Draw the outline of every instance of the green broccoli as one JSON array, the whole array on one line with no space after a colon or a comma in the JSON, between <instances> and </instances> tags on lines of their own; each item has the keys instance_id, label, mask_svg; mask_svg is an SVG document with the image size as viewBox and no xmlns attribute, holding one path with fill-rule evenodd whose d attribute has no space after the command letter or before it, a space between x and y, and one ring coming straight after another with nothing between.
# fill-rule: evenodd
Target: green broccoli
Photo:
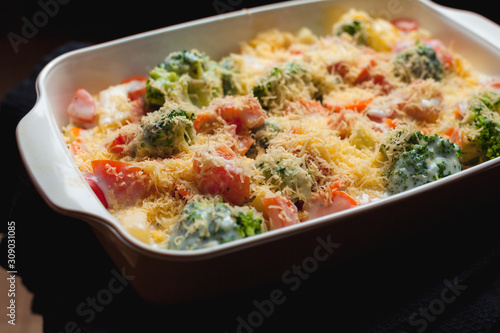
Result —
<instances>
[{"instance_id":1,"label":"green broccoli","mask_svg":"<svg viewBox=\"0 0 500 333\"><path fill-rule=\"evenodd\" d=\"M173 228L169 241L169 249L192 250L210 247L228 242L262 233L262 227L263 219L259 217L257 212L250 208L236 206L232 206L227 203L204 200L198 200L187 204L184 208L180 218Z\"/></svg>"},{"instance_id":2,"label":"green broccoli","mask_svg":"<svg viewBox=\"0 0 500 333\"><path fill-rule=\"evenodd\" d=\"M149 77L146 84L146 100L150 105L157 106L162 106L165 102L165 95L174 96L184 96L183 100L187 100L187 84L184 82L179 82L179 77L176 73L167 71L156 66L149 74Z\"/></svg>"},{"instance_id":3,"label":"green broccoli","mask_svg":"<svg viewBox=\"0 0 500 333\"><path fill-rule=\"evenodd\" d=\"M269 145L269 141L276 137L282 129L282 125L280 121L275 117L266 118L263 125L255 129L255 132L251 134L255 141L247 152L245 156L252 158L256 158L260 152L265 152Z\"/></svg>"},{"instance_id":4,"label":"green broccoli","mask_svg":"<svg viewBox=\"0 0 500 333\"><path fill-rule=\"evenodd\" d=\"M224 95L240 95L244 94L241 84L238 79L240 74L239 69L235 60L234 56L229 56L222 59L219 63L221 75L222 85Z\"/></svg>"},{"instance_id":5,"label":"green broccoli","mask_svg":"<svg viewBox=\"0 0 500 333\"><path fill-rule=\"evenodd\" d=\"M389 193L396 194L450 175L462 170L462 165L460 161L460 157L462 153L459 146L441 137L436 134L429 136L417 131L405 129L396 129L387 136L385 143L381 145L381 151L388 162L387 173L388 182L387 186Z\"/></svg>"},{"instance_id":6,"label":"green broccoli","mask_svg":"<svg viewBox=\"0 0 500 333\"><path fill-rule=\"evenodd\" d=\"M335 32L336 36L340 36L345 33L353 37L354 41L359 45L368 45L368 39L366 30L362 22L358 20L353 20L352 22L344 24L338 27Z\"/></svg>"},{"instance_id":7,"label":"green broccoli","mask_svg":"<svg viewBox=\"0 0 500 333\"><path fill-rule=\"evenodd\" d=\"M463 152L462 161L468 165L472 165L495 158L500 156L500 94L492 92L486 92L474 96L469 102L468 109L464 118L460 125L465 138L463 145Z\"/></svg>"},{"instance_id":8,"label":"green broccoli","mask_svg":"<svg viewBox=\"0 0 500 333\"><path fill-rule=\"evenodd\" d=\"M146 101L155 106L162 106L166 100L171 100L177 102L189 102L196 106L200 107L208 105L213 98L221 96L222 92L222 83L217 63L213 61L204 53L194 50L186 51L174 52L168 55L164 61L156 66L150 73L146 86Z\"/></svg>"},{"instance_id":9,"label":"green broccoli","mask_svg":"<svg viewBox=\"0 0 500 333\"><path fill-rule=\"evenodd\" d=\"M400 78L404 82L408 83L417 79L427 79L431 78L439 82L442 78L444 70L443 66L438 58L434 49L425 43L417 41L414 45L403 49L396 57L393 62L395 76Z\"/></svg>"},{"instance_id":10,"label":"green broccoli","mask_svg":"<svg viewBox=\"0 0 500 333\"><path fill-rule=\"evenodd\" d=\"M183 109L177 106L165 107L150 113L141 119L141 127L131 143L136 156L142 157L146 156L157 157L166 157L180 152L186 150L188 146L192 144L195 137L194 125L195 113Z\"/></svg>"},{"instance_id":11,"label":"green broccoli","mask_svg":"<svg viewBox=\"0 0 500 333\"><path fill-rule=\"evenodd\" d=\"M310 198L315 181L313 177L306 168L304 159L298 157L279 148L275 151L272 149L267 153L260 155L256 161L256 168L261 171L263 178L263 182L273 187L276 191L280 190L294 202L305 201Z\"/></svg>"},{"instance_id":12,"label":"green broccoli","mask_svg":"<svg viewBox=\"0 0 500 333\"><path fill-rule=\"evenodd\" d=\"M318 94L318 90L315 84L314 79L310 72L302 65L295 62L284 63L271 69L258 79L257 84L252 88L254 96L258 98L260 103L263 108L274 113L275 109L285 106L284 103L294 101L300 99L314 99L319 98Z\"/></svg>"},{"instance_id":13,"label":"green broccoli","mask_svg":"<svg viewBox=\"0 0 500 333\"><path fill-rule=\"evenodd\" d=\"M187 74L191 77L195 79L201 79L205 71L209 69L210 64L210 60L207 55L196 50L185 50L183 51L170 53L164 61L157 66L160 68L162 68L169 72L174 72L179 75Z\"/></svg>"}]
</instances>

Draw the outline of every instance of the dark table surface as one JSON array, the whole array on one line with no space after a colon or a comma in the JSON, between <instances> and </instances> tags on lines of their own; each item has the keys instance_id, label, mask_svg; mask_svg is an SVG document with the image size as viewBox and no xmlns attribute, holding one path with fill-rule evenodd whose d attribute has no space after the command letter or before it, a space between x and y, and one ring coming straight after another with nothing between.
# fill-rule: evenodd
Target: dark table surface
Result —
<instances>
[{"instance_id":1,"label":"dark table surface","mask_svg":"<svg viewBox=\"0 0 500 333\"><path fill-rule=\"evenodd\" d=\"M35 85L36 75L46 62L56 55L82 46L200 17L215 15L218 10L211 1L193 10L188 3L180 4L175 10L166 5L147 11L148 2L123 5L113 13L103 10L97 13L92 10L98 3L85 2L88 8L82 9L82 3L68 2L46 27L45 33L68 34L68 40L50 54L40 55L40 62L26 78L3 98L1 106L2 119L7 128L3 134L9 162L4 165L4 191L7 195L3 221L16 221L16 260L23 265L18 271L24 285L34 294L32 310L44 316L44 332L148 332L154 330L180 332L280 332L305 330L309 332L327 331L338 332L500 332L500 245L497 225L500 221L498 213L500 180L498 168L481 175L461 191L456 191L443 200L443 206L422 207L408 213L409 218L433 221L431 228L312 274L285 300L267 313L256 305L269 298L270 290L284 287L281 281L252 289L182 305L156 306L146 304L128 284L103 306L93 300L119 270L109 258L86 223L57 214L49 208L34 189L19 158L14 137L16 123L32 108L36 100ZM499 23L498 13L493 10L493 3L476 2L460 7L478 12ZM266 1L222 1L235 9L256 6ZM0 253L6 254L6 242L2 242ZM6 268L6 255L1 255L0 262ZM7 224L2 222L0 231L6 232ZM87 312L81 313L82 303Z\"/></svg>"}]
</instances>

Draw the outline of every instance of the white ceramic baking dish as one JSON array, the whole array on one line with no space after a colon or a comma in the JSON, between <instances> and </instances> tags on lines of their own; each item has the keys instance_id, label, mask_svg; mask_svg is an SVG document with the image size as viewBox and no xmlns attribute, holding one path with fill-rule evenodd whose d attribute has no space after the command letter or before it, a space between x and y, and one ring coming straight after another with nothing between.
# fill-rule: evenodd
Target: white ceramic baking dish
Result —
<instances>
[{"instance_id":1,"label":"white ceramic baking dish","mask_svg":"<svg viewBox=\"0 0 500 333\"><path fill-rule=\"evenodd\" d=\"M302 26L310 27L317 34L329 33L333 22L350 7L364 10L372 15L392 19L403 17L416 19L436 36L446 42L453 41L454 49L469 59L478 70L500 76L500 27L477 14L446 8L427 1L381 0L351 1L290 1L226 14L148 32L67 53L51 61L41 72L37 81L38 101L30 113L18 124L17 139L22 158L34 184L45 201L56 211L88 222L117 266L135 278L129 281L146 301L154 303L172 303L190 300L258 285L270 281L284 279L283 275L295 264L319 264L326 266L394 239L428 226L425 222L419 223L406 218L416 202L432 205L438 198L471 183L470 179L494 168L498 173L500 162L498 158L446 178L380 201L308 222L207 249L192 251L179 251L155 249L132 237L100 203L82 177L67 149L61 134L61 128L68 121L65 109L77 88L84 87L93 94L130 76L144 76L171 51L194 48L205 51L214 59L218 59L232 51L237 51L240 42L251 38L261 31L274 28L295 32Z\"/></svg>"}]
</instances>

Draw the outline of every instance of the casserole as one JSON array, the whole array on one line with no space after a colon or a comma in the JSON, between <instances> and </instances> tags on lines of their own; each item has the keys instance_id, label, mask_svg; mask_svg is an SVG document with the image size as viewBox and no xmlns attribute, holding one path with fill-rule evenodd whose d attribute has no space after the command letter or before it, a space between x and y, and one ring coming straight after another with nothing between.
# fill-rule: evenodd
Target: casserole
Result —
<instances>
[{"instance_id":1,"label":"casserole","mask_svg":"<svg viewBox=\"0 0 500 333\"><path fill-rule=\"evenodd\" d=\"M203 50L215 60L237 49L239 42L250 39L259 32L271 28L293 31L305 26L319 34L329 31L332 23L349 8L360 8L375 16L408 17L416 19L435 36L447 40L453 39L456 51L466 57L478 70L494 75L500 75L494 64L500 55L495 45L500 45L493 32L499 27L476 15L445 9L426 1L394 2L390 7L386 1L361 2L321 1L299 1L273 5L227 14L153 31L106 43L66 54L49 63L40 74L37 81L38 101L34 108L18 125L17 136L21 155L36 188L51 207L60 213L79 218L89 223L117 266L133 277L131 283L145 300L155 303L171 303L199 298L248 287L280 278L292 265L313 262L309 258L330 264L381 244L386 241L425 227L426 223L405 222L405 209L425 199L426 204L465 183L468 179L499 165L498 158L446 178L391 197L330 216L321 217L311 223L301 224L195 252L154 249L132 237L100 203L83 179L66 148L60 130L68 121L65 109L77 87L84 86L90 91L96 92L129 77L143 76L172 51L195 48ZM467 29L465 17L474 22L474 30ZM398 213L388 216L386 212L395 207ZM238 30L226 29L230 25L240 26ZM226 42L217 44L213 36ZM483 36L481 26L490 32ZM324 255L318 256L320 249Z\"/></svg>"}]
</instances>

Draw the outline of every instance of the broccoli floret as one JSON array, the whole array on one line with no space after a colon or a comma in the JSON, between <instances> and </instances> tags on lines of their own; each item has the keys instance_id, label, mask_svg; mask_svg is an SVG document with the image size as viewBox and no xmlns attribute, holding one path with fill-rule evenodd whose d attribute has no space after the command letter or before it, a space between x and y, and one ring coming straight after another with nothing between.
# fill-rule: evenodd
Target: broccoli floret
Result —
<instances>
[{"instance_id":1,"label":"broccoli floret","mask_svg":"<svg viewBox=\"0 0 500 333\"><path fill-rule=\"evenodd\" d=\"M275 192L280 190L294 202L305 201L310 198L315 181L313 177L306 168L305 161L298 157L279 148L278 151L271 151L268 153L260 155L256 161L256 166L261 172L263 176L263 182L274 187Z\"/></svg>"},{"instance_id":2,"label":"broccoli floret","mask_svg":"<svg viewBox=\"0 0 500 333\"><path fill-rule=\"evenodd\" d=\"M192 144L195 137L194 124L195 114L180 108L178 105L171 107L164 107L159 110L150 113L141 119L141 127L131 143L136 156L142 157L146 156L157 157L166 157L180 152L186 150L188 146Z\"/></svg>"},{"instance_id":3,"label":"broccoli floret","mask_svg":"<svg viewBox=\"0 0 500 333\"><path fill-rule=\"evenodd\" d=\"M156 66L149 74L146 86L146 100L149 104L157 106L162 106L165 102L165 93L174 96L174 90L178 89L175 95L183 95L187 96L187 86L179 82L179 77L176 73L172 72L168 72Z\"/></svg>"},{"instance_id":4,"label":"broccoli floret","mask_svg":"<svg viewBox=\"0 0 500 333\"><path fill-rule=\"evenodd\" d=\"M256 129L252 136L255 141L247 152L245 156L252 158L256 158L260 152L265 152L269 145L269 141L276 137L282 129L282 125L279 121L274 118L266 118L265 123Z\"/></svg>"},{"instance_id":5,"label":"broccoli floret","mask_svg":"<svg viewBox=\"0 0 500 333\"><path fill-rule=\"evenodd\" d=\"M261 218L255 217L255 213L251 210L245 211L240 211L236 217L237 230L243 238L244 237L252 236L258 234L262 232L262 225L263 219Z\"/></svg>"},{"instance_id":6,"label":"broccoli floret","mask_svg":"<svg viewBox=\"0 0 500 333\"><path fill-rule=\"evenodd\" d=\"M337 28L335 32L337 36L341 36L344 32L345 33L353 37L354 41L359 45L368 45L368 41L367 34L366 30L362 22L358 20L353 20L352 22L341 25Z\"/></svg>"},{"instance_id":7,"label":"broccoli floret","mask_svg":"<svg viewBox=\"0 0 500 333\"><path fill-rule=\"evenodd\" d=\"M432 47L424 43L417 41L414 46L404 48L396 57L393 63L395 76L400 78L404 82L408 83L417 79L427 79L431 78L437 81L441 81L444 71L443 66L438 58L436 53Z\"/></svg>"},{"instance_id":8,"label":"broccoli floret","mask_svg":"<svg viewBox=\"0 0 500 333\"><path fill-rule=\"evenodd\" d=\"M162 106L166 100L170 100L178 102L190 102L194 105L200 107L208 105L213 98L221 96L222 92L222 83L217 63L213 61L204 53L194 50L189 51L173 52L167 56L165 60L154 68L150 73L146 88L146 100L151 104L157 106Z\"/></svg>"},{"instance_id":9,"label":"broccoli floret","mask_svg":"<svg viewBox=\"0 0 500 333\"><path fill-rule=\"evenodd\" d=\"M390 194L399 193L450 175L462 170L462 165L460 161L461 151L459 146L435 134L430 136L424 134L418 131L408 130L395 130L389 134L386 141L381 147L381 152L388 161L387 174L388 181L387 188Z\"/></svg>"},{"instance_id":10,"label":"broccoli floret","mask_svg":"<svg viewBox=\"0 0 500 333\"><path fill-rule=\"evenodd\" d=\"M221 74L222 86L224 95L240 95L244 94L244 93L238 78L240 73L237 64L233 56L229 56L222 59L219 63Z\"/></svg>"},{"instance_id":11,"label":"broccoli floret","mask_svg":"<svg viewBox=\"0 0 500 333\"><path fill-rule=\"evenodd\" d=\"M285 102L291 102L300 99L315 99L320 97L317 96L318 90L314 84L314 80L310 72L302 65L295 62L285 63L271 69L258 79L257 84L252 88L254 96L258 98L260 103L263 108L269 111L274 111L275 108L282 107Z\"/></svg>"},{"instance_id":12,"label":"broccoli floret","mask_svg":"<svg viewBox=\"0 0 500 333\"><path fill-rule=\"evenodd\" d=\"M268 148L269 142L279 134L282 129L282 125L277 121L271 118L266 118L266 119L263 125L257 129L254 136L257 146L264 149L264 150Z\"/></svg>"},{"instance_id":13,"label":"broccoli floret","mask_svg":"<svg viewBox=\"0 0 500 333\"><path fill-rule=\"evenodd\" d=\"M500 94L492 92L485 92L475 96L470 100L467 112L463 120L460 125L466 139L463 145L463 155L462 159L464 164L471 165L495 158L500 156Z\"/></svg>"},{"instance_id":14,"label":"broccoli floret","mask_svg":"<svg viewBox=\"0 0 500 333\"><path fill-rule=\"evenodd\" d=\"M186 50L179 52L174 52L168 55L166 59L157 66L162 68L169 72L173 72L179 75L187 74L191 77L197 79L201 79L205 71L209 70L210 65L210 61L209 57L205 54L196 50Z\"/></svg>"},{"instance_id":15,"label":"broccoli floret","mask_svg":"<svg viewBox=\"0 0 500 333\"><path fill-rule=\"evenodd\" d=\"M247 237L262 233L262 226L263 220L254 209L235 206L231 206L227 203L204 200L198 200L190 203L185 206L179 220L174 226L169 241L169 249L190 250L205 248Z\"/></svg>"}]
</instances>

